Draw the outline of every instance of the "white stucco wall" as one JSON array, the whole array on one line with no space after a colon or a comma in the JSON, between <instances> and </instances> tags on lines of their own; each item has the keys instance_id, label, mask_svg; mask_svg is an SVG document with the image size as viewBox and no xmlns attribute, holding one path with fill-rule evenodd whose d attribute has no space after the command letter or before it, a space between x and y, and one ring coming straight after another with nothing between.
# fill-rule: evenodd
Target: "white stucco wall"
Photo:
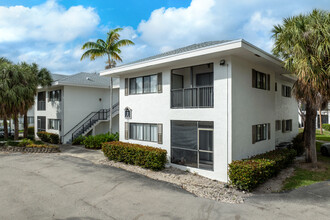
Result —
<instances>
[{"instance_id":1,"label":"white stucco wall","mask_svg":"<svg viewBox=\"0 0 330 220\"><path fill-rule=\"evenodd\" d=\"M233 150L232 159L237 160L241 159L275 149L276 144L286 141L290 141L298 133L298 119L297 104L294 98L281 97L281 84L284 83L285 85L292 86L292 83L267 66L259 65L256 63L252 63L238 57L232 57L233 65L233 88L232 124L233 134L232 139L233 143L232 148ZM271 131L271 138L266 140L260 141L253 144L252 141L252 126L265 123L270 123ZM257 89L252 87L252 69L268 74L270 74L270 90ZM292 119L293 130L291 132L283 133L280 131L275 131L275 120L282 120L285 119ZM275 80L277 83L277 92L275 92Z\"/></svg>"},{"instance_id":2,"label":"white stucco wall","mask_svg":"<svg viewBox=\"0 0 330 220\"><path fill-rule=\"evenodd\" d=\"M171 164L174 166L196 172L207 177L223 181L227 181L227 174L228 154L231 154L227 150L230 145L230 140L226 137L231 137L231 132L230 125L226 123L231 121L231 111L230 107L231 85L230 75L231 75L230 67L219 65L221 58L205 60L188 60L185 62L165 68L151 70L146 72L133 73L128 76L121 77L120 86L120 113L124 112L125 107L130 107L132 110L132 119L128 120L124 118L124 114L120 114L119 124L120 140L125 142L124 136L125 122L148 123L159 123L163 124L163 144L159 144L151 142L132 140L128 140L128 142L163 148L168 151L168 158L170 162L170 157L171 140L170 135L171 129L170 124L171 120L209 121L214 121L214 171L210 171ZM214 68L214 108L188 109L170 109L171 93L170 88L171 74L171 69L193 66L208 63L215 63ZM162 93L132 95L125 96L125 78L130 78L138 76L156 74L162 72L163 89Z\"/></svg>"},{"instance_id":3,"label":"white stucco wall","mask_svg":"<svg viewBox=\"0 0 330 220\"><path fill-rule=\"evenodd\" d=\"M275 101L276 105L275 112L275 120L287 120L292 119L292 131L290 132L284 132L283 134L282 130L276 131L276 137L275 141L276 145L282 142L284 142L291 141L298 133L299 114L298 113L298 104L292 93L292 97L283 97L282 94L282 85L290 86L291 87L293 86L293 82L290 81L279 75L276 75L277 88L277 92L275 92Z\"/></svg>"},{"instance_id":4,"label":"white stucco wall","mask_svg":"<svg viewBox=\"0 0 330 220\"><path fill-rule=\"evenodd\" d=\"M58 134L62 136L65 134L88 115L92 112L96 112L102 109L108 109L110 105L110 93L109 89L105 88L79 87L77 86L63 86L59 87L52 87L38 90L41 91L46 91L46 111L37 111L37 104L34 108L35 114L35 131L37 131L37 116L46 116L46 131L49 132ZM56 130L48 129L48 119L61 119L62 127L62 131L60 132ZM49 97L48 91L56 90L61 88L62 94L61 92L62 97L61 101L48 102ZM107 133L109 130L109 122L103 122L96 125L97 133ZM120 89L113 89L113 104L119 101L118 93ZM113 119L114 132L118 131L118 117ZM68 141L71 137L71 134L69 134L64 137L64 143ZM37 102L37 96L36 99Z\"/></svg>"}]
</instances>

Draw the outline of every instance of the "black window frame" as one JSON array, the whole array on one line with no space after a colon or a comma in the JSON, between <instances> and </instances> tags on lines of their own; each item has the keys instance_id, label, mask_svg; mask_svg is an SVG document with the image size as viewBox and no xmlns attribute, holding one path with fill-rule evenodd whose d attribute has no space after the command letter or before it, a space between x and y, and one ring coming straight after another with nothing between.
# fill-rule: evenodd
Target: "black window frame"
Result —
<instances>
[{"instance_id":1,"label":"black window frame","mask_svg":"<svg viewBox=\"0 0 330 220\"><path fill-rule=\"evenodd\" d=\"M61 101L61 97L62 93L61 90L51 90L53 91L49 91L48 94L48 101L50 102L57 101Z\"/></svg>"},{"instance_id":2,"label":"black window frame","mask_svg":"<svg viewBox=\"0 0 330 220\"><path fill-rule=\"evenodd\" d=\"M287 97L290 98L291 96L292 88L290 86L282 85L282 95L283 97Z\"/></svg>"},{"instance_id":3,"label":"black window frame","mask_svg":"<svg viewBox=\"0 0 330 220\"><path fill-rule=\"evenodd\" d=\"M258 124L254 125L256 130L255 131L254 143L259 142L270 139L269 128L270 130L270 124L268 123L264 123L262 124Z\"/></svg>"},{"instance_id":4,"label":"black window frame","mask_svg":"<svg viewBox=\"0 0 330 220\"><path fill-rule=\"evenodd\" d=\"M252 79L253 83L252 82L253 88L255 88L263 90L270 90L270 74L268 74L258 71L254 69L252 69L252 73L253 75ZM262 77L262 80L258 80L261 79Z\"/></svg>"},{"instance_id":5,"label":"black window frame","mask_svg":"<svg viewBox=\"0 0 330 220\"><path fill-rule=\"evenodd\" d=\"M129 95L149 94L159 93L158 88L158 74L150 74L152 75L138 76L140 77L129 78ZM156 77L156 84L155 90L153 93L151 90L151 77L154 76ZM137 85L136 80L138 79L142 79L142 88L140 93L137 93ZM149 83L149 90L148 92L146 87L145 89L145 86L148 81ZM134 91L136 92L132 92L132 90ZM135 87L134 88L134 89L131 88Z\"/></svg>"}]
</instances>

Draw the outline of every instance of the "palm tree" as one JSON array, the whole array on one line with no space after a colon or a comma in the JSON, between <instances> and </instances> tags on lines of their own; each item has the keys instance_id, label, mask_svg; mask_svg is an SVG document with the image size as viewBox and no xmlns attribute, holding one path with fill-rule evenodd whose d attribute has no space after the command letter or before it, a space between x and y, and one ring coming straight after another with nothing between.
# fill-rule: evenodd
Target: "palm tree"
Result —
<instances>
[{"instance_id":1,"label":"palm tree","mask_svg":"<svg viewBox=\"0 0 330 220\"><path fill-rule=\"evenodd\" d=\"M1 57L0 60L0 117L2 117L4 125L4 138L7 139L8 139L8 126L7 119L11 117L9 116L8 115L8 103L7 92L10 87L9 86L9 81L8 74L12 66L12 62L7 59L3 57Z\"/></svg>"},{"instance_id":2,"label":"palm tree","mask_svg":"<svg viewBox=\"0 0 330 220\"><path fill-rule=\"evenodd\" d=\"M118 61L122 62L122 57L121 59L120 54L121 52L120 47L131 45L135 45L134 44L131 40L124 39L120 41L120 36L119 32L123 30L122 28L111 29L107 34L107 38L105 41L101 39L99 39L95 42L87 42L82 46L82 50L88 49L86 50L82 56L81 59L82 61L85 57L86 58L90 57L90 60L94 60L99 57L107 56L107 64L106 68L110 68L115 66L116 65L116 61Z\"/></svg>"},{"instance_id":3,"label":"palm tree","mask_svg":"<svg viewBox=\"0 0 330 220\"><path fill-rule=\"evenodd\" d=\"M26 138L28 134L28 128L27 113L28 111L34 104L35 99L34 99L37 94L37 90L38 86L42 86L43 87L47 86L51 86L51 84L52 80L50 71L45 68L39 69L39 67L36 63L28 64L23 62L21 65L22 70L24 73L26 84L25 88L23 105L21 111L24 116L24 137Z\"/></svg>"},{"instance_id":4,"label":"palm tree","mask_svg":"<svg viewBox=\"0 0 330 220\"><path fill-rule=\"evenodd\" d=\"M122 28L117 28L115 29L111 29L107 34L107 38L105 41L101 39L99 39L95 42L88 42L84 44L82 48L83 50L87 49L87 51L82 55L81 60L85 58L90 57L90 60L95 60L95 58L100 57L107 56L107 64L106 69L111 68L116 66L116 61L118 61L122 62L122 58L120 56L121 51L120 48L124 46L133 45L135 44L130 40L125 39L121 40L119 32L123 30ZM112 131L112 89L113 85L112 76L110 79L110 117L109 128L110 134Z\"/></svg>"},{"instance_id":5,"label":"palm tree","mask_svg":"<svg viewBox=\"0 0 330 220\"><path fill-rule=\"evenodd\" d=\"M282 25L275 25L272 31L275 42L273 53L284 60L284 67L289 71L296 75L298 79L294 86L293 91L297 99L306 105L306 120L304 134L304 142L306 150L306 161L313 163L314 167L317 166L316 143L315 139L316 123L316 117L319 104L317 97L321 97L328 102L330 95L330 65L329 60L330 42L330 34L329 30L330 24L330 16L329 12L320 10L314 10L310 13L305 15L300 15L284 19Z\"/></svg>"}]
</instances>

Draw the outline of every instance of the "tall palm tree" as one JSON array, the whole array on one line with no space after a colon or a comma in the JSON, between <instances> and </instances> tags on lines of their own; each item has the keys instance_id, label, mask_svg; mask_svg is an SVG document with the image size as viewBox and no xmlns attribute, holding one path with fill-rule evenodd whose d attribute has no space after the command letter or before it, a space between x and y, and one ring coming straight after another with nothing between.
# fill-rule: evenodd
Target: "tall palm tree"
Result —
<instances>
[{"instance_id":1,"label":"tall palm tree","mask_svg":"<svg viewBox=\"0 0 330 220\"><path fill-rule=\"evenodd\" d=\"M106 68L110 68L115 66L116 65L116 61L118 61L122 62L122 58L120 56L121 51L120 48L124 46L133 45L135 44L130 40L126 39L120 39L120 35L118 32L122 31L124 29L120 28L110 30L107 34L107 38L105 41L101 39L99 39L95 42L87 42L82 46L82 50L86 50L87 49L82 56L81 59L82 60L89 57L91 59L89 60L94 60L99 57L107 56L107 64Z\"/></svg>"},{"instance_id":2,"label":"tall palm tree","mask_svg":"<svg viewBox=\"0 0 330 220\"><path fill-rule=\"evenodd\" d=\"M27 113L30 108L34 105L35 99L34 99L37 94L38 85L43 87L47 86L51 86L51 84L52 80L50 71L45 68L41 68L40 70L39 66L35 63L29 64L23 62L21 65L22 70L24 73L26 84L24 95L24 99L22 109L22 115L24 115L24 137L26 138L28 134L28 128Z\"/></svg>"},{"instance_id":3,"label":"tall palm tree","mask_svg":"<svg viewBox=\"0 0 330 220\"><path fill-rule=\"evenodd\" d=\"M306 150L306 161L313 163L314 167L317 166L316 143L315 139L316 123L316 116L319 105L316 97L321 97L327 102L330 97L330 58L329 54L330 50L330 15L328 11L314 10L310 13L305 15L300 15L284 19L282 25L275 25L272 31L275 42L273 53L284 60L284 65L287 70L295 74L298 79L294 86L293 91L297 99L306 104L306 120L304 134L304 142Z\"/></svg>"},{"instance_id":4,"label":"tall palm tree","mask_svg":"<svg viewBox=\"0 0 330 220\"><path fill-rule=\"evenodd\" d=\"M7 119L10 118L8 111L8 103L7 92L9 88L9 84L10 80L9 81L8 74L9 72L12 67L12 62L7 59L1 56L0 61L0 116L3 120L4 126L4 138L8 140L8 126Z\"/></svg>"},{"instance_id":5,"label":"tall palm tree","mask_svg":"<svg viewBox=\"0 0 330 220\"><path fill-rule=\"evenodd\" d=\"M82 48L83 50L87 49L83 55L82 54L81 60L90 56L90 60L94 60L99 57L107 56L107 64L106 69L108 69L116 66L116 62L118 61L122 62L122 58L120 56L121 51L120 48L124 46L133 45L135 44L132 41L127 39L120 39L120 35L118 32L122 31L122 28L118 28L112 29L107 33L107 39L105 40L99 39L95 42L88 42L84 44ZM110 117L109 128L110 134L112 131L112 92L113 82L111 76L110 81Z\"/></svg>"}]
</instances>

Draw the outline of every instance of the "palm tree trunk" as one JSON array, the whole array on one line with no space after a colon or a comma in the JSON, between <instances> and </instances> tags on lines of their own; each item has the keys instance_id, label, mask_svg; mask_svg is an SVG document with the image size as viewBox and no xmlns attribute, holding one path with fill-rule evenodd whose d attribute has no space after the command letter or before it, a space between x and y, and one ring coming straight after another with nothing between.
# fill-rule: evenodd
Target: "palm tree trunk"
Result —
<instances>
[{"instance_id":1,"label":"palm tree trunk","mask_svg":"<svg viewBox=\"0 0 330 220\"><path fill-rule=\"evenodd\" d=\"M15 127L14 136L14 140L18 140L19 134L19 126L18 119L18 115L16 112L14 115L14 129Z\"/></svg>"},{"instance_id":2,"label":"palm tree trunk","mask_svg":"<svg viewBox=\"0 0 330 220\"><path fill-rule=\"evenodd\" d=\"M24 116L24 138L27 138L28 134L28 121L27 118L28 120L27 115L27 111L25 111Z\"/></svg>"},{"instance_id":3,"label":"palm tree trunk","mask_svg":"<svg viewBox=\"0 0 330 220\"><path fill-rule=\"evenodd\" d=\"M306 101L306 121L304 131L304 142L306 150L306 162L311 162L316 169L317 165L317 161L316 146L316 139L315 135L316 129L316 120L317 112L316 108L313 107L310 102Z\"/></svg>"},{"instance_id":4,"label":"palm tree trunk","mask_svg":"<svg viewBox=\"0 0 330 220\"><path fill-rule=\"evenodd\" d=\"M323 134L322 121L321 108L319 108L319 113L320 127L320 134L324 135Z\"/></svg>"},{"instance_id":5,"label":"palm tree trunk","mask_svg":"<svg viewBox=\"0 0 330 220\"><path fill-rule=\"evenodd\" d=\"M3 116L4 128L4 139L7 140L8 138L8 129L7 116L5 115Z\"/></svg>"}]
</instances>

